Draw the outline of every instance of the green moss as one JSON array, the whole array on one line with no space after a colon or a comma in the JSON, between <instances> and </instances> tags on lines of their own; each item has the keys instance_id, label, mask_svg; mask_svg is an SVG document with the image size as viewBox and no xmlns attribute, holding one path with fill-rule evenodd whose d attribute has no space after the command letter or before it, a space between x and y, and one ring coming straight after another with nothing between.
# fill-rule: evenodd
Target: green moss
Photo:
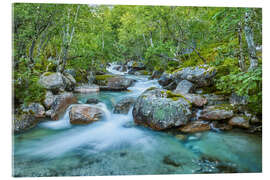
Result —
<instances>
[{"instance_id":1,"label":"green moss","mask_svg":"<svg viewBox=\"0 0 270 180\"><path fill-rule=\"evenodd\" d=\"M221 104L216 106L215 105L214 109L219 110L224 110L231 111L229 110L234 111L235 111L235 108L229 104Z\"/></svg>"},{"instance_id":2,"label":"green moss","mask_svg":"<svg viewBox=\"0 0 270 180\"><path fill-rule=\"evenodd\" d=\"M54 72L46 72L42 75L44 76L48 76L54 74Z\"/></svg>"},{"instance_id":3,"label":"green moss","mask_svg":"<svg viewBox=\"0 0 270 180\"><path fill-rule=\"evenodd\" d=\"M178 98L180 97L183 98L185 97L183 95L174 93L169 90L167 92L166 90L167 98L179 97Z\"/></svg>"},{"instance_id":4,"label":"green moss","mask_svg":"<svg viewBox=\"0 0 270 180\"><path fill-rule=\"evenodd\" d=\"M174 101L180 100L178 99L181 97L171 97L173 98L169 98L172 99Z\"/></svg>"},{"instance_id":5,"label":"green moss","mask_svg":"<svg viewBox=\"0 0 270 180\"><path fill-rule=\"evenodd\" d=\"M146 70L142 70L141 73L143 75L148 75L151 74L147 71Z\"/></svg>"},{"instance_id":6,"label":"green moss","mask_svg":"<svg viewBox=\"0 0 270 180\"><path fill-rule=\"evenodd\" d=\"M149 91L157 89L156 87L151 87L146 90L147 91Z\"/></svg>"},{"instance_id":7,"label":"green moss","mask_svg":"<svg viewBox=\"0 0 270 180\"><path fill-rule=\"evenodd\" d=\"M115 77L114 75L96 75L96 80L100 81L103 80L107 80L108 78Z\"/></svg>"}]
</instances>

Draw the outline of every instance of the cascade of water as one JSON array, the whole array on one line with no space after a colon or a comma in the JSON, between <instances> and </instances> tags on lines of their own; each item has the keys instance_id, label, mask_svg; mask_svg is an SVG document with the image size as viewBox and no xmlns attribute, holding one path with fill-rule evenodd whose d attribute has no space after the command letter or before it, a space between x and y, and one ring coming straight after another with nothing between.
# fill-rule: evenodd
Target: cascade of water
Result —
<instances>
[{"instance_id":1,"label":"cascade of water","mask_svg":"<svg viewBox=\"0 0 270 180\"><path fill-rule=\"evenodd\" d=\"M114 69L116 66L120 66L114 63L110 63L109 66L106 67L106 70L111 73L113 74L122 75L126 74L128 72L121 72Z\"/></svg>"}]
</instances>

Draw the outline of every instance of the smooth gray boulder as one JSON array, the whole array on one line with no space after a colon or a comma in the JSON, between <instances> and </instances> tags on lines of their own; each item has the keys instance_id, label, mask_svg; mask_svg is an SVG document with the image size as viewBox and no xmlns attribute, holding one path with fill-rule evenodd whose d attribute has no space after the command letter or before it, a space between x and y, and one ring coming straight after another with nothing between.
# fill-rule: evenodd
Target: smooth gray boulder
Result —
<instances>
[{"instance_id":1,"label":"smooth gray boulder","mask_svg":"<svg viewBox=\"0 0 270 180\"><path fill-rule=\"evenodd\" d=\"M216 74L216 70L215 68L204 65L205 66L188 67L176 72L173 74L175 81L179 83L180 82L183 80L187 80L193 83L198 87L210 86L213 82L213 78Z\"/></svg>"}]
</instances>

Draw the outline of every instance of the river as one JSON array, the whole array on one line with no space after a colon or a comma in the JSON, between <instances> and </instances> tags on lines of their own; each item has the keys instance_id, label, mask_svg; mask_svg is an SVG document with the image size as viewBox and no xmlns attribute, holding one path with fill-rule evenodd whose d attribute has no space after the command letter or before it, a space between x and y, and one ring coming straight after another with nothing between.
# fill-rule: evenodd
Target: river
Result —
<instances>
[{"instance_id":1,"label":"river","mask_svg":"<svg viewBox=\"0 0 270 180\"><path fill-rule=\"evenodd\" d=\"M131 108L128 114L113 114L113 105L119 100L128 96L137 97L146 89L153 86L158 87L157 80L148 80L148 76L141 76L129 75L109 69L113 73L122 75L136 80L136 83L125 92L104 92L84 94L76 94L79 103L85 103L88 98L97 98L102 102L92 106L97 106L105 112L104 118L97 122L87 125L82 126L70 124L68 113L71 106L67 109L65 114L57 121L48 121L40 123L37 127L21 134L14 135L13 144L13 175L18 177L23 176L31 177L48 176L79 176L102 175L123 175L156 174L211 173L234 172L261 172L262 168L262 146L261 137L257 135L244 133L240 131L218 132L211 131L181 136L183 138L177 138L174 133L162 132L155 131L141 126L134 125Z\"/></svg>"}]
</instances>

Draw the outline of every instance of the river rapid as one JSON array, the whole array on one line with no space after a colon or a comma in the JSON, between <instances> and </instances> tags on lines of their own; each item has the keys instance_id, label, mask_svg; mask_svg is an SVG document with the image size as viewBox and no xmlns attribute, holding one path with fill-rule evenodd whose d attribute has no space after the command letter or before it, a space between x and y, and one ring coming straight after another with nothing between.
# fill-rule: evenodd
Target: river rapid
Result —
<instances>
[{"instance_id":1,"label":"river rapid","mask_svg":"<svg viewBox=\"0 0 270 180\"><path fill-rule=\"evenodd\" d=\"M113 105L121 99L130 96L137 97L146 89L150 87L160 87L156 80L148 80L148 76L137 76L119 72L109 68L108 70L112 73L122 75L136 80L133 86L129 88L127 92L104 92L84 94L76 94L79 103L84 104L88 98L97 98L101 102L97 104L88 106L97 106L105 112L104 118L97 122L87 125L80 126L70 124L68 115L71 105L58 121L48 121L40 123L37 127L21 134L14 135L13 144L13 175L19 177L62 176L118 175L167 174L214 173L239 172L261 172L262 168L262 146L261 137L257 135L244 133L238 130L226 132L219 132L209 131L207 132L176 136L176 134L169 132L159 132L134 124L131 109L128 114L113 114Z\"/></svg>"}]
</instances>

